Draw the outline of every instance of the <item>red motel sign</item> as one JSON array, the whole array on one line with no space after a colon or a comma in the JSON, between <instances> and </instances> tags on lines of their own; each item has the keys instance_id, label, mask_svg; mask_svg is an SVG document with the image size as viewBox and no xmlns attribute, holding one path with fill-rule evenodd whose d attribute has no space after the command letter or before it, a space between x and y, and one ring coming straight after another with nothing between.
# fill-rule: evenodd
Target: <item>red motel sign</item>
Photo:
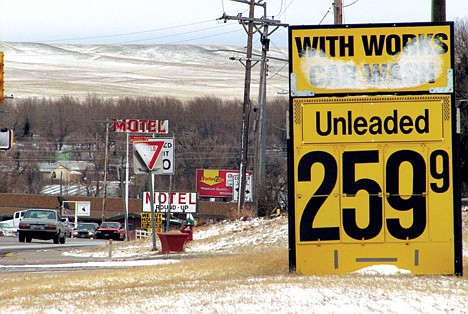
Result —
<instances>
[{"instance_id":1,"label":"red motel sign","mask_svg":"<svg viewBox=\"0 0 468 314\"><path fill-rule=\"evenodd\" d=\"M149 133L168 134L168 128L169 124L168 120L139 119L116 119L113 124L113 128L114 132L139 133Z\"/></svg>"}]
</instances>

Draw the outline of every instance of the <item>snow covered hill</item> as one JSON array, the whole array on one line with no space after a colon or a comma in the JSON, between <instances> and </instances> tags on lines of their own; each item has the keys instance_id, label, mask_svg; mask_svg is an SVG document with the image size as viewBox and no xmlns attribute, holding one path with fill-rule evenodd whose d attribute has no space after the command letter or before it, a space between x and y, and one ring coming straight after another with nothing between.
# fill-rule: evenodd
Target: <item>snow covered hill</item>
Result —
<instances>
[{"instance_id":1,"label":"snow covered hill","mask_svg":"<svg viewBox=\"0 0 468 314\"><path fill-rule=\"evenodd\" d=\"M223 98L243 98L245 67L238 61L229 59L233 56L237 58L244 56L234 51L246 51L241 47L227 46L179 45L66 45L35 43L17 43L5 42L0 44L0 50L5 52L5 94L20 98L35 96L40 97L59 97L65 95L83 98L90 94L100 97L149 96L171 96L183 99L187 99L199 96L215 96ZM272 97L288 89L288 66L286 61L269 60L268 97ZM256 99L258 93L259 65L253 67L251 97ZM268 56L287 60L287 49L272 48ZM259 54L260 50L253 53Z\"/></svg>"}]
</instances>

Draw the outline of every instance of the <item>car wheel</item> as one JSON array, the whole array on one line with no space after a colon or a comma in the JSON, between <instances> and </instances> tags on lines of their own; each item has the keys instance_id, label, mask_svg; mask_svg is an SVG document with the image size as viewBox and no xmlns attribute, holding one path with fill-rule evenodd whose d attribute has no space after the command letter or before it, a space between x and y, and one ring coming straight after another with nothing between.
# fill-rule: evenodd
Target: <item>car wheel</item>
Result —
<instances>
[{"instance_id":1,"label":"car wheel","mask_svg":"<svg viewBox=\"0 0 468 314\"><path fill-rule=\"evenodd\" d=\"M55 244L59 244L60 235L59 234L53 238L53 243Z\"/></svg>"},{"instance_id":2,"label":"car wheel","mask_svg":"<svg viewBox=\"0 0 468 314\"><path fill-rule=\"evenodd\" d=\"M25 242L25 235L23 233L19 233L19 242Z\"/></svg>"},{"instance_id":3,"label":"car wheel","mask_svg":"<svg viewBox=\"0 0 468 314\"><path fill-rule=\"evenodd\" d=\"M32 237L28 237L27 235L26 240L26 242L30 243L32 241Z\"/></svg>"}]
</instances>

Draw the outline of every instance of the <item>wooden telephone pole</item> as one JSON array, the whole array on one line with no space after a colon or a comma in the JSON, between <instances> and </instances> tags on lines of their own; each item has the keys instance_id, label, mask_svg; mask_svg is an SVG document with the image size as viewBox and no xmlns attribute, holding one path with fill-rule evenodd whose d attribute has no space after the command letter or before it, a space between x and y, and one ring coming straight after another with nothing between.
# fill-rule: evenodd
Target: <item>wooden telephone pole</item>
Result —
<instances>
[{"instance_id":1,"label":"wooden telephone pole","mask_svg":"<svg viewBox=\"0 0 468 314\"><path fill-rule=\"evenodd\" d=\"M343 7L342 0L335 0L333 5L334 7L334 24L337 25L341 25L343 21L342 20L342 12Z\"/></svg>"},{"instance_id":2,"label":"wooden telephone pole","mask_svg":"<svg viewBox=\"0 0 468 314\"><path fill-rule=\"evenodd\" d=\"M241 148L242 152L241 156L240 169L238 201L238 212L245 207L245 201L246 173L248 161L248 135L250 124L250 114L252 107L250 99L251 68L257 63L261 61L261 71L259 97L260 121L258 125L260 129L258 137L265 137L265 120L266 88L267 52L269 48L269 41L268 36L281 26L287 26L287 24L282 24L277 20L266 19L266 3L261 0L256 1L254 0L231 0L234 1L249 4L249 18L244 17L240 14L236 16L228 16L225 14L219 19L228 20L237 20L244 28L247 34L247 43L246 58L241 61L245 67L245 81L243 107L243 116L242 127ZM258 187L257 182L264 184L265 168L264 160L265 152L265 139L257 140L257 146L261 143L260 154L258 147L256 153L256 163L254 177L256 178L254 189L257 196L258 194ZM261 33L262 51L262 56L260 60L252 60L252 49L253 35L257 32ZM261 6L264 10L264 15L261 19L255 18L255 6ZM277 26L272 31L268 31L268 25ZM258 201L258 198L253 197Z\"/></svg>"},{"instance_id":3,"label":"wooden telephone pole","mask_svg":"<svg viewBox=\"0 0 468 314\"><path fill-rule=\"evenodd\" d=\"M432 22L445 22L446 20L446 0L432 0Z\"/></svg>"}]
</instances>

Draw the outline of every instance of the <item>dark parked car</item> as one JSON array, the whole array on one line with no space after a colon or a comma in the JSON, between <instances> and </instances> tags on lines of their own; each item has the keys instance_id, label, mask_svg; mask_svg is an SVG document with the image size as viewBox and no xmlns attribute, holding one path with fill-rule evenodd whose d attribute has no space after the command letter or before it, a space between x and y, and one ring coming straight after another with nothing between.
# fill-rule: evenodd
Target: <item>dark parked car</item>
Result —
<instances>
[{"instance_id":1,"label":"dark parked car","mask_svg":"<svg viewBox=\"0 0 468 314\"><path fill-rule=\"evenodd\" d=\"M76 238L87 238L94 239L96 231L99 227L100 226L96 223L79 223L77 227L74 229L73 233L73 237Z\"/></svg>"},{"instance_id":2,"label":"dark parked car","mask_svg":"<svg viewBox=\"0 0 468 314\"><path fill-rule=\"evenodd\" d=\"M96 232L96 235L95 233L97 239L106 239L121 240L121 241L125 240L125 237L126 231L119 222L103 222Z\"/></svg>"}]
</instances>

